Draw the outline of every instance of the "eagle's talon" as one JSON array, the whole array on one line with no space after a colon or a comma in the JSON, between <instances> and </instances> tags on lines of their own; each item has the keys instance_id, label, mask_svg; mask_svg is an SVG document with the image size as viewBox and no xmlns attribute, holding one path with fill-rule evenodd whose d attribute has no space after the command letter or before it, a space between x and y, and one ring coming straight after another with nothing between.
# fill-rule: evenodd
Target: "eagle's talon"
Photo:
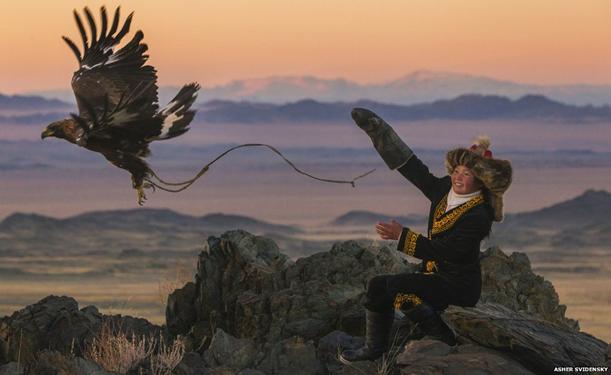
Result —
<instances>
[{"instance_id":1,"label":"eagle's talon","mask_svg":"<svg viewBox=\"0 0 611 375\"><path fill-rule=\"evenodd\" d=\"M143 206L145 201L147 200L144 190L142 186L138 186L137 188L136 186L138 203L141 206Z\"/></svg>"}]
</instances>

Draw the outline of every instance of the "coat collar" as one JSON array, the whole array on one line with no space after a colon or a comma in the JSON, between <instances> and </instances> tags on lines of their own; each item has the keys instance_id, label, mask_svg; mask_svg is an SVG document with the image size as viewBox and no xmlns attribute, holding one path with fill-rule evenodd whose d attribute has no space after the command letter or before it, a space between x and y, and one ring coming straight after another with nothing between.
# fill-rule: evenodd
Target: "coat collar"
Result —
<instances>
[{"instance_id":1,"label":"coat collar","mask_svg":"<svg viewBox=\"0 0 611 375\"><path fill-rule=\"evenodd\" d=\"M455 224L457 220L474 207L484 203L484 197L480 194L466 202L446 212L448 195L447 193L439 202L437 205L433 215L431 228L429 232L429 239L434 235L449 229Z\"/></svg>"}]
</instances>

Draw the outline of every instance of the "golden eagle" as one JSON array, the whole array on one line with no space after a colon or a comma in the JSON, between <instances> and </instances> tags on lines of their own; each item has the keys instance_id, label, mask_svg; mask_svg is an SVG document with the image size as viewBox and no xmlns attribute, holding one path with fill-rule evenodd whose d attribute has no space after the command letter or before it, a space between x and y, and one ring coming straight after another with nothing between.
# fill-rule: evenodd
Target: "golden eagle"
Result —
<instances>
[{"instance_id":1,"label":"golden eagle","mask_svg":"<svg viewBox=\"0 0 611 375\"><path fill-rule=\"evenodd\" d=\"M155 68L144 64L148 58L146 44L142 43L143 33L139 30L129 42L119 48L118 44L129 31L133 14L129 14L120 29L120 8L116 8L110 29L105 6L100 9L101 28L99 33L93 16L88 8L83 8L90 31L90 41L79 13L74 11L75 20L82 39L82 53L73 41L64 36L64 40L77 57L79 68L73 75L71 84L76 98L79 113L65 119L51 123L41 134L41 138L52 137L61 138L92 151L101 153L110 163L131 173L133 188L137 190L138 202L141 206L146 199L144 188L152 187L147 181L154 174L143 158L150 154L149 143L155 140L169 139L185 133L196 112L191 108L200 86L196 83L184 85L168 105L159 111Z\"/></svg>"}]
</instances>

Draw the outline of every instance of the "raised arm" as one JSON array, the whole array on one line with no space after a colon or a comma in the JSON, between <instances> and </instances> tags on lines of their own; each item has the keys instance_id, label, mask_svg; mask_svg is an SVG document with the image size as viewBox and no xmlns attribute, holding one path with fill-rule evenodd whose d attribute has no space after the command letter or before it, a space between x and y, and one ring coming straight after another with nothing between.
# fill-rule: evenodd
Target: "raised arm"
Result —
<instances>
[{"instance_id":1,"label":"raised arm","mask_svg":"<svg viewBox=\"0 0 611 375\"><path fill-rule=\"evenodd\" d=\"M448 178L439 178L432 175L426 165L419 160L414 154L410 147L405 144L396 133L389 124L373 112L363 108L354 108L352 111L352 116L357 125L369 135L375 148L389 168L393 170L398 169L399 172L419 189L431 200L435 199L440 191L446 192L450 185Z\"/></svg>"},{"instance_id":2,"label":"raised arm","mask_svg":"<svg viewBox=\"0 0 611 375\"><path fill-rule=\"evenodd\" d=\"M429 200L433 201L439 199L439 194L444 194L448 191L451 184L449 177L440 178L433 175L428 168L416 155L413 155L405 164L398 168L398 170L402 175L419 189Z\"/></svg>"}]
</instances>

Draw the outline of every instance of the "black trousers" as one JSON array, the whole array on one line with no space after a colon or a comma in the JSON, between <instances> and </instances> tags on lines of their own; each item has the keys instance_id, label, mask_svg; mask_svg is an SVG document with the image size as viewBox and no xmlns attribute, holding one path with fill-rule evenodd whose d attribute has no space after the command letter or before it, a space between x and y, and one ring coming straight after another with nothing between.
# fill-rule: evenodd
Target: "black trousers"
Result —
<instances>
[{"instance_id":1,"label":"black trousers","mask_svg":"<svg viewBox=\"0 0 611 375\"><path fill-rule=\"evenodd\" d=\"M380 313L386 313L390 311L394 308L394 302L397 294L414 294L424 302L429 304L436 310L443 310L452 302L452 286L440 277L434 274L415 272L417 273L410 273L376 276L369 280L366 293L366 300L364 305L368 310Z\"/></svg>"}]
</instances>

